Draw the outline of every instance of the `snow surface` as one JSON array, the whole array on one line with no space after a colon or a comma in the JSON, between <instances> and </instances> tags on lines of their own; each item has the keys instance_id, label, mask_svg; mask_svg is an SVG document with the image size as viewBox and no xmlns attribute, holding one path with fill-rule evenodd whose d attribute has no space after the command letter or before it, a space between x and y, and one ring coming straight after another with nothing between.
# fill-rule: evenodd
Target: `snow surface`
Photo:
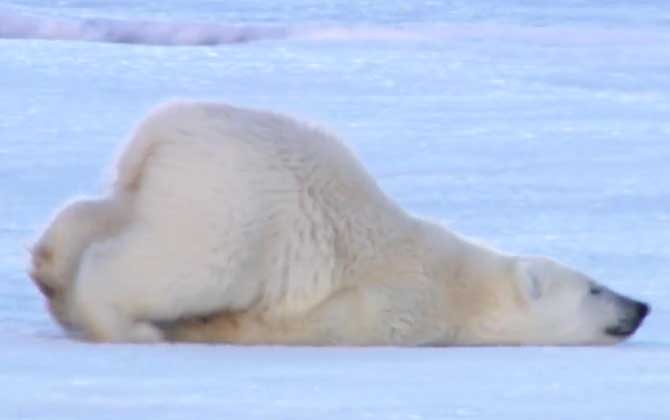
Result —
<instances>
[{"instance_id":1,"label":"snow surface","mask_svg":"<svg viewBox=\"0 0 670 420\"><path fill-rule=\"evenodd\" d=\"M306 0L227 2L207 1L71 1L23 0L0 4L0 57L0 419L333 419L661 419L670 418L670 205L670 11L665 1L484 1L347 2ZM55 208L70 196L99 192L109 161L136 121L154 104L171 97L219 99L286 112L323 123L338 133L356 151L385 190L406 208L512 252L548 255L578 267L617 290L650 302L654 310L637 335L626 344L605 348L457 348L435 349L351 348L287 348L180 345L137 346L84 344L67 339L49 319L40 296L25 276L26 247ZM237 29L253 33L270 28L281 35L228 46ZM194 27L199 34L220 36L219 46L189 46ZM129 29L137 31L128 46L103 35ZM93 21L103 28L99 39L73 30Z\"/></svg>"}]
</instances>

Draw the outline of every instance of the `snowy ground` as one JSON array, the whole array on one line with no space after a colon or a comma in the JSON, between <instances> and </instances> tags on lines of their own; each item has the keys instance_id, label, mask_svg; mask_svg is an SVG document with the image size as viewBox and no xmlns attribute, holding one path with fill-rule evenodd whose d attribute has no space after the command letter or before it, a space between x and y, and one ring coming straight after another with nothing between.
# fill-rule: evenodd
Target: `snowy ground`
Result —
<instances>
[{"instance_id":1,"label":"snowy ground","mask_svg":"<svg viewBox=\"0 0 670 420\"><path fill-rule=\"evenodd\" d=\"M255 0L233 10L208 1L189 2L60 2L56 9L48 1L24 0L0 6L0 35L23 16L38 16L54 35L62 34L62 20L95 17L120 20L159 18L178 28L181 20L276 26L290 29L290 36L237 45L199 46L156 46L25 39L0 39L0 343L0 419L236 418L245 419L447 419L454 418L573 419L670 419L670 190L670 14L661 2L576 2L530 7L527 2L511 2L502 10L483 0L460 4L381 2L360 9L338 0L319 7L305 0L292 0L285 9ZM136 120L153 104L170 97L220 99L287 112L323 123L340 134L360 156L388 194L416 213L447 222L454 229L513 252L549 255L582 269L615 289L652 303L653 311L637 335L627 344L609 348L365 349L256 348L186 345L132 346L83 344L66 339L47 317L40 296L25 277L25 247L56 206L71 195L98 192L111 157ZM330 32L315 32L316 22L327 22ZM22 38L37 37L29 24ZM204 31L226 32L229 27L207 27Z\"/></svg>"}]
</instances>

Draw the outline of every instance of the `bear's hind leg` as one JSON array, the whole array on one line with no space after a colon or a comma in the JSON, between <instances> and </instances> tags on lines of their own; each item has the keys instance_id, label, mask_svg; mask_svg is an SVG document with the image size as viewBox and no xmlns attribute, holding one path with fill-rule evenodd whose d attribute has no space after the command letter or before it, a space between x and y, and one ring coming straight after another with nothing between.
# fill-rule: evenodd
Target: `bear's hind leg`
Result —
<instances>
[{"instance_id":1,"label":"bear's hind leg","mask_svg":"<svg viewBox=\"0 0 670 420\"><path fill-rule=\"evenodd\" d=\"M75 310L77 311L77 317L83 329L83 335L86 340L97 342L121 342L150 343L164 341L163 332L150 322L131 318L112 302L87 294L76 296Z\"/></svg>"},{"instance_id":2,"label":"bear's hind leg","mask_svg":"<svg viewBox=\"0 0 670 420\"><path fill-rule=\"evenodd\" d=\"M84 254L80 269L67 304L70 318L75 319L85 340L100 342L154 342L163 341L163 333L154 325L152 315L156 311L148 293L153 293L152 288L136 287L143 284L143 277L138 273L133 271L134 265L128 259L129 244L125 241L113 239L107 242L94 245Z\"/></svg>"},{"instance_id":3,"label":"bear's hind leg","mask_svg":"<svg viewBox=\"0 0 670 420\"><path fill-rule=\"evenodd\" d=\"M71 309L81 328L83 335L86 340L97 342L157 342L163 340L163 335L160 330L147 321L134 319L123 304L122 305L116 293L110 292L110 288L91 283L105 280L97 278L93 279L84 277L79 279L72 298L73 302Z\"/></svg>"}]
</instances>

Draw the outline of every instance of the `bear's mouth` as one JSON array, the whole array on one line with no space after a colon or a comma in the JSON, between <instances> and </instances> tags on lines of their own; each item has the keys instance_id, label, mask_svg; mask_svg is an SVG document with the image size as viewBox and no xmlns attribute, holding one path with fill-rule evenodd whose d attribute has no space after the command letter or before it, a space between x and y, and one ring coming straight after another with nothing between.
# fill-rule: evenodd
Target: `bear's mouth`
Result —
<instances>
[{"instance_id":1,"label":"bear's mouth","mask_svg":"<svg viewBox=\"0 0 670 420\"><path fill-rule=\"evenodd\" d=\"M634 307L633 314L621 319L617 325L608 327L604 330L607 335L621 338L622 337L627 337L633 334L639 327L644 319L648 314L650 310L648 305L640 302L636 302Z\"/></svg>"},{"instance_id":2,"label":"bear's mouth","mask_svg":"<svg viewBox=\"0 0 670 420\"><path fill-rule=\"evenodd\" d=\"M637 326L631 328L629 327L624 327L619 325L617 326L609 327L605 329L606 334L616 337L626 337L631 335L636 331L637 327Z\"/></svg>"}]
</instances>

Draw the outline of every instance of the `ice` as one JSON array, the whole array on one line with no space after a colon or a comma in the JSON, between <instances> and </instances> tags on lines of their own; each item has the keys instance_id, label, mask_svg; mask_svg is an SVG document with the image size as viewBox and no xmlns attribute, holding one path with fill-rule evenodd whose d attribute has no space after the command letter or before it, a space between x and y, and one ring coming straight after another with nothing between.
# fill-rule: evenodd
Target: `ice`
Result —
<instances>
[{"instance_id":1,"label":"ice","mask_svg":"<svg viewBox=\"0 0 670 420\"><path fill-rule=\"evenodd\" d=\"M655 419L670 417L670 341L666 336L670 319L670 39L669 10L663 1L627 2L505 2L505 8L494 2L371 2L352 5L344 1L245 2L232 6L209 1L136 2L62 1L5 1L0 17L27 17L38 22L155 22L179 29L195 23L211 28L284 28L291 36L242 44L210 46L161 46L30 39L0 39L0 343L0 419L176 418L313 419L582 418L603 419L634 418ZM607 348L451 348L445 349L291 348L177 345L141 346L84 344L66 338L48 318L40 295L25 276L26 247L57 206L72 195L101 192L111 159L142 114L157 102L172 97L215 99L285 112L322 123L354 149L387 193L408 209L511 252L548 255L580 268L617 290L649 302L654 310L637 335L623 345ZM0 19L0 34L8 30L7 20Z\"/></svg>"}]
</instances>

